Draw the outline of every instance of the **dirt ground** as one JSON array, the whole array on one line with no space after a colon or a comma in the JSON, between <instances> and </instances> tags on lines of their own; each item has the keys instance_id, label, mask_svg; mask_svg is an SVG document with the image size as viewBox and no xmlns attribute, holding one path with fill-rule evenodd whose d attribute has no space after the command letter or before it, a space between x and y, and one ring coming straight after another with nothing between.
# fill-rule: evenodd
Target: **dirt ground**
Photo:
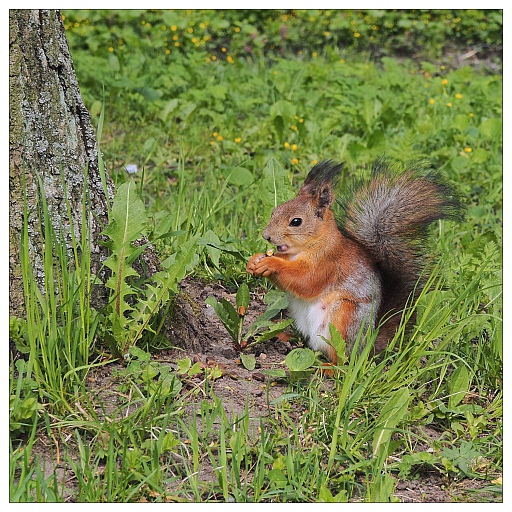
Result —
<instances>
[{"instance_id":1,"label":"dirt ground","mask_svg":"<svg viewBox=\"0 0 512 512\"><path fill-rule=\"evenodd\" d=\"M243 412L248 402L251 418L255 419L269 415L269 401L283 394L286 389L286 382L273 382L273 386L267 386L267 376L261 370L283 368L285 356L293 347L290 342L273 339L259 345L252 351L256 358L256 368L250 372L241 364L238 352L234 348L227 332L215 314L212 307L205 305L205 299L210 296L230 298L234 304L234 295L220 285L205 284L199 280L183 280L167 336L176 348L164 350L154 357L160 362L173 365L176 360L187 356L208 366L219 366L223 376L214 382L214 393L222 400L228 414ZM435 502L469 502L482 499L482 491L472 496L471 491L485 486L485 482L473 480L449 481L438 474L426 473L413 480L399 481L394 495L402 502L414 503ZM119 362L96 368L88 377L88 385L93 393L101 399L105 413L116 410L119 400L115 371L124 367ZM55 445L50 439L40 438L33 451L46 463L45 472L51 471L56 459ZM246 319L251 322L266 309L262 295L253 295ZM73 475L69 469L60 464L58 471L68 487L72 489ZM300 421L300 411L297 411L297 420Z\"/></svg>"}]
</instances>

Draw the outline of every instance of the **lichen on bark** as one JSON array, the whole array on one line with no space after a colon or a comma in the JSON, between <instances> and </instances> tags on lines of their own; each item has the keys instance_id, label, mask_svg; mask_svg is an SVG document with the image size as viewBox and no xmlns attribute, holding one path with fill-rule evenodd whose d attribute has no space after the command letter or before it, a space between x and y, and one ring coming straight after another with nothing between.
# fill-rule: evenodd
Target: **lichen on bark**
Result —
<instances>
[{"instance_id":1,"label":"lichen on bark","mask_svg":"<svg viewBox=\"0 0 512 512\"><path fill-rule=\"evenodd\" d=\"M98 148L90 116L82 100L59 10L10 10L9 19L10 60L9 65L9 108L10 128L9 199L10 203L9 220L10 315L23 316L23 298L19 254L21 230L23 223L23 204L26 196L28 208L28 222L31 257L36 276L42 281L43 271L41 256L42 244L38 237L39 212L36 174L41 178L53 227L71 247L71 231L80 239L82 227L82 190L86 182L89 200L89 233L92 246L92 272L98 271L105 251L97 241L107 222L106 200L98 170ZM70 203L72 219L69 223L66 200ZM113 195L112 184L108 181L110 189L108 194Z\"/></svg>"}]
</instances>

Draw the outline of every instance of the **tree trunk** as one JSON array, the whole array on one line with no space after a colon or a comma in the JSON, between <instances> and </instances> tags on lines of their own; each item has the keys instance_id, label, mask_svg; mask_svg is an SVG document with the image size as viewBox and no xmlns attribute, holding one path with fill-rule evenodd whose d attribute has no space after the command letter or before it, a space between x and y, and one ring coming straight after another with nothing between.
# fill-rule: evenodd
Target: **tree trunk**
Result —
<instances>
[{"instance_id":1,"label":"tree trunk","mask_svg":"<svg viewBox=\"0 0 512 512\"><path fill-rule=\"evenodd\" d=\"M106 200L98 168L98 148L90 116L82 100L59 10L10 10L9 17L10 68L9 97L10 130L9 163L10 222L9 229L10 315L24 316L23 290L19 251L23 221L23 209L25 194L28 206L29 248L36 278L42 280L43 274L41 241L36 228L40 221L38 214L38 174L41 179L53 227L71 247L71 230L79 240L82 228L82 194L85 183L89 198L88 209L92 272L98 272L106 251L98 242L100 234L107 224ZM113 184L107 179L108 195L112 196ZM72 219L69 223L66 196L70 206ZM105 296L95 298L100 304Z\"/></svg>"}]
</instances>

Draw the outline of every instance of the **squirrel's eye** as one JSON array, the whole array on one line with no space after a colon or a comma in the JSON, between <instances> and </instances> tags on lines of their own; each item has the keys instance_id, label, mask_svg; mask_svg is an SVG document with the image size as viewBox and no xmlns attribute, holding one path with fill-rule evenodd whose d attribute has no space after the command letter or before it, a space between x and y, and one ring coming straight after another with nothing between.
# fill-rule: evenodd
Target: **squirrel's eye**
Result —
<instances>
[{"instance_id":1,"label":"squirrel's eye","mask_svg":"<svg viewBox=\"0 0 512 512\"><path fill-rule=\"evenodd\" d=\"M302 223L302 219L300 218L293 218L289 225L292 227L297 227L301 225Z\"/></svg>"}]
</instances>

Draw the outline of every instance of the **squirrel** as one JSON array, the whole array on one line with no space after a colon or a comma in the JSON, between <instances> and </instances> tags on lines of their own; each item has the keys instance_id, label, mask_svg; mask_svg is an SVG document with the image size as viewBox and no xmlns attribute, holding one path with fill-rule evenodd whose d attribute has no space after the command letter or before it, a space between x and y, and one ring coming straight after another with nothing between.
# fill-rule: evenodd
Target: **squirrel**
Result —
<instances>
[{"instance_id":1,"label":"squirrel","mask_svg":"<svg viewBox=\"0 0 512 512\"><path fill-rule=\"evenodd\" d=\"M328 343L330 322L338 329L346 343L347 349L352 349L361 331L363 337L368 328L379 328L373 350L378 353L386 348L400 324L402 313L410 300L417 298L425 284L427 259L424 254L425 243L428 239L428 225L439 219L462 220L462 206L453 189L436 170L424 171L421 165L412 165L400 172L384 157L374 162L370 179L359 183L347 196L337 200L343 217L337 219L331 208L336 198L335 189L344 165L328 161L320 162L311 169L296 197L275 207L262 237L277 248L277 254L271 252L254 254L247 263L247 271L254 276L263 276L288 293L289 310L299 331L303 334L310 348L324 353L333 364L337 364L337 355L333 346Z\"/></svg>"}]
</instances>

